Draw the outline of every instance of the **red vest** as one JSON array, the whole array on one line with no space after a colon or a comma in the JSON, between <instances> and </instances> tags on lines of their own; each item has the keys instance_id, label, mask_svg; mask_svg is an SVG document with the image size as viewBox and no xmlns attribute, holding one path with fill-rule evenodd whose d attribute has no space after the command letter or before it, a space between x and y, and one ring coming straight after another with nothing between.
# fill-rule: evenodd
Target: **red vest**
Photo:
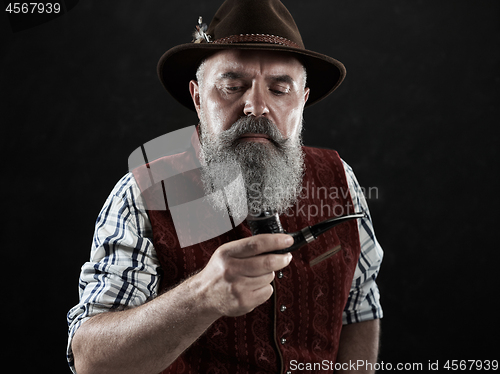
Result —
<instances>
[{"instance_id":1,"label":"red vest","mask_svg":"<svg viewBox=\"0 0 500 374\"><path fill-rule=\"evenodd\" d=\"M342 323L342 313L349 293L360 251L359 235L356 221L352 220L339 225L308 245L293 253L293 259L289 266L277 273L274 283L274 294L269 300L246 315L239 317L223 317L218 320L163 373L197 373L258 374L287 372L293 359L298 363L322 363L325 359L332 368L337 355ZM343 166L337 152L324 149L304 147L306 168L301 197L289 213L280 216L283 228L290 233L331 217L354 213ZM180 247L171 213L167 210L148 210L153 230L154 244L163 273L160 291L175 285L206 265L214 251L224 243L252 235L245 221L227 232L214 238L184 248ZM153 200L164 198L158 183L143 194L146 204L158 204ZM146 172L145 168L139 168L133 171L140 186ZM154 162L158 166L175 156L169 156ZM339 245L342 249L334 255L327 253ZM180 157L195 157L193 151ZM333 372L322 368L319 372Z\"/></svg>"}]
</instances>

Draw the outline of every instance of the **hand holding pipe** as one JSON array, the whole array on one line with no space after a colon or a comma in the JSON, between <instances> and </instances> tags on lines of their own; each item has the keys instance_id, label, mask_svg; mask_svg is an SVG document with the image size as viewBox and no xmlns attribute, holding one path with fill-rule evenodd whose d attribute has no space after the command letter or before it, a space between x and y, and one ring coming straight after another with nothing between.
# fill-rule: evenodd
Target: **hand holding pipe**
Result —
<instances>
[{"instance_id":1,"label":"hand holding pipe","mask_svg":"<svg viewBox=\"0 0 500 374\"><path fill-rule=\"evenodd\" d=\"M273 211L265 211L257 216L251 215L247 216L247 223L248 223L253 235L265 233L284 233L290 235L294 238L294 244L287 248L269 252L267 253L282 254L292 252L315 240L321 235L341 223L354 219L367 217L366 212L361 212L328 219L313 226L306 226L303 229L293 233L288 233L283 230L277 213Z\"/></svg>"}]
</instances>

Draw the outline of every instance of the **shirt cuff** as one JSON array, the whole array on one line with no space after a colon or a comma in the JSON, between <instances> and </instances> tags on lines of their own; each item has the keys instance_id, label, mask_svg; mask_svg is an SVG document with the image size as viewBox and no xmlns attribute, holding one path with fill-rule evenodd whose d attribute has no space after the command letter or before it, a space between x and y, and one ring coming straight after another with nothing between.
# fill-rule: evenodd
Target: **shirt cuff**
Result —
<instances>
[{"instance_id":1,"label":"shirt cuff","mask_svg":"<svg viewBox=\"0 0 500 374\"><path fill-rule=\"evenodd\" d=\"M381 306L379 289L374 279L371 279L350 292L346 306L343 312L343 325L383 318L383 310Z\"/></svg>"}]
</instances>

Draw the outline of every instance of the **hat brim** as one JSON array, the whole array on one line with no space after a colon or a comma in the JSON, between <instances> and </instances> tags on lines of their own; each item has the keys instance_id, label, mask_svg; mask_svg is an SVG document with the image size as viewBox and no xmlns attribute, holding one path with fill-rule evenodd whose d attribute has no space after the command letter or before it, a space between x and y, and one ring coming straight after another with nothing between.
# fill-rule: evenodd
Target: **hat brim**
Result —
<instances>
[{"instance_id":1,"label":"hat brim","mask_svg":"<svg viewBox=\"0 0 500 374\"><path fill-rule=\"evenodd\" d=\"M227 44L205 43L188 43L174 47L163 54L158 63L157 70L160 81L168 92L180 103L191 110L195 110L188 86L189 80L196 80L196 72L201 62L210 55L220 50L235 49L277 51L293 53L305 65L307 72L307 85L310 89L309 99L305 106L310 106L323 99L335 90L342 82L346 74L346 69L342 63L328 56L312 51L275 44L257 43L233 43Z\"/></svg>"}]
</instances>

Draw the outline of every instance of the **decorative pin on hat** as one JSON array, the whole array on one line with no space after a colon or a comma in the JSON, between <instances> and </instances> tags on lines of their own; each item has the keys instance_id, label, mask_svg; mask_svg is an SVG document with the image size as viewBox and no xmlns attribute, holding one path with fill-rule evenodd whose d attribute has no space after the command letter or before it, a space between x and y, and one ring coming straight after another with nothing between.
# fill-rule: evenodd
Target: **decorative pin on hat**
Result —
<instances>
[{"instance_id":1,"label":"decorative pin on hat","mask_svg":"<svg viewBox=\"0 0 500 374\"><path fill-rule=\"evenodd\" d=\"M205 33L208 27L203 21L202 16L199 16L198 20L198 24L195 28L195 30L193 33L193 43L210 42L210 36Z\"/></svg>"}]
</instances>

